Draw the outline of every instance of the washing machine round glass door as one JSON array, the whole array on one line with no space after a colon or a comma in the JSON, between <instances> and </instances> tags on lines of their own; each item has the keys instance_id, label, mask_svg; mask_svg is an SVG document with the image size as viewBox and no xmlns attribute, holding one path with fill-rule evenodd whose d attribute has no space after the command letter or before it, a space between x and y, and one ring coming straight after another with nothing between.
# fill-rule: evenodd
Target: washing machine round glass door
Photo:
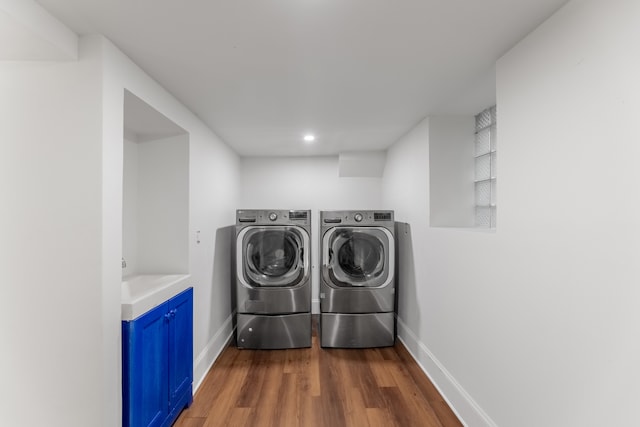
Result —
<instances>
[{"instance_id":1,"label":"washing machine round glass door","mask_svg":"<svg viewBox=\"0 0 640 427\"><path fill-rule=\"evenodd\" d=\"M294 286L301 282L305 275L304 256L304 239L300 230L295 227L255 227L245 234L243 240L243 268L246 281L250 286L259 287L289 287Z\"/></svg>"},{"instance_id":2,"label":"washing machine round glass door","mask_svg":"<svg viewBox=\"0 0 640 427\"><path fill-rule=\"evenodd\" d=\"M387 229L376 227L336 227L332 232L327 242L328 246L327 251L329 260L326 266L330 276L332 284L342 287L381 287L390 283L393 274L392 247L392 235Z\"/></svg>"}]
</instances>

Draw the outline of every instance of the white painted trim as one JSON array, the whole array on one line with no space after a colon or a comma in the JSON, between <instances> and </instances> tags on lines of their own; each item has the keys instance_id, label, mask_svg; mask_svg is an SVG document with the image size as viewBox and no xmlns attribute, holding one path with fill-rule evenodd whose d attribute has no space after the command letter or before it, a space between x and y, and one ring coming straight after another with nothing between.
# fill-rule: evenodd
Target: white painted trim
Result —
<instances>
[{"instance_id":1,"label":"white painted trim","mask_svg":"<svg viewBox=\"0 0 640 427\"><path fill-rule=\"evenodd\" d=\"M312 299L312 314L320 314L320 299L316 298L314 299Z\"/></svg>"},{"instance_id":2,"label":"white painted trim","mask_svg":"<svg viewBox=\"0 0 640 427\"><path fill-rule=\"evenodd\" d=\"M420 367L425 373L463 424L466 426L497 427L497 424L492 420L466 391L447 370L442 364L408 327L398 316L398 337L405 346Z\"/></svg>"},{"instance_id":3,"label":"white painted trim","mask_svg":"<svg viewBox=\"0 0 640 427\"><path fill-rule=\"evenodd\" d=\"M232 338L234 330L233 321L235 314L235 310L225 321L222 326L200 353L194 362L194 384L193 393L195 393L202 383L206 375L222 352L226 347Z\"/></svg>"}]
</instances>

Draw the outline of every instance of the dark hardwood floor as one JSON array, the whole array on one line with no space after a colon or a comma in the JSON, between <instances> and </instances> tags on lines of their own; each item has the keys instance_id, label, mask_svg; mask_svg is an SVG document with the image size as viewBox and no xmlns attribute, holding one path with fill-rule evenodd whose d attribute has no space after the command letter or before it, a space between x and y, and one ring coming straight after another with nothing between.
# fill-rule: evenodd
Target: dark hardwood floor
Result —
<instances>
[{"instance_id":1,"label":"dark hardwood floor","mask_svg":"<svg viewBox=\"0 0 640 427\"><path fill-rule=\"evenodd\" d=\"M176 422L175 427L230 426L270 426L277 427L300 426L336 427L347 426L406 426L445 427L462 425L432 384L400 342L393 347L372 349L321 349L314 327L312 348L279 350L239 350L232 345L226 348L210 370L195 396L192 406L182 413Z\"/></svg>"}]
</instances>

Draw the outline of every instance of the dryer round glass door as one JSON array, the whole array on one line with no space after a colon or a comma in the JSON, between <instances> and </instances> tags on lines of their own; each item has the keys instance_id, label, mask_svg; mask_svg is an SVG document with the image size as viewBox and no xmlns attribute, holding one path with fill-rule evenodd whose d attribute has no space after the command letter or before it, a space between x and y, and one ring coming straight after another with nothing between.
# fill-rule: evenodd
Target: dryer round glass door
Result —
<instances>
[{"instance_id":1,"label":"dryer round glass door","mask_svg":"<svg viewBox=\"0 0 640 427\"><path fill-rule=\"evenodd\" d=\"M325 245L326 260L325 269L331 284L342 287L381 287L389 283L393 273L393 258L392 236L389 231L382 228L364 227L337 227L327 233L331 233L325 240Z\"/></svg>"},{"instance_id":2,"label":"dryer round glass door","mask_svg":"<svg viewBox=\"0 0 640 427\"><path fill-rule=\"evenodd\" d=\"M305 274L304 255L304 239L299 230L294 227L255 227L248 231L244 236L242 244L243 248L243 272L248 284L255 287L281 287L294 286L302 280Z\"/></svg>"}]
</instances>

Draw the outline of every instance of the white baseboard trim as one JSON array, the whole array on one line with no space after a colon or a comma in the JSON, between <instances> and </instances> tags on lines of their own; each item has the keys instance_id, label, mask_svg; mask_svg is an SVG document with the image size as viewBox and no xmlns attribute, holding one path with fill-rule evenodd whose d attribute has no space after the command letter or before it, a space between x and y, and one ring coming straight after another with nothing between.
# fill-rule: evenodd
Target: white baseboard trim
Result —
<instances>
[{"instance_id":1,"label":"white baseboard trim","mask_svg":"<svg viewBox=\"0 0 640 427\"><path fill-rule=\"evenodd\" d=\"M402 342L420 367L425 373L463 424L470 427L497 427L496 423L491 419L430 351L407 326L400 318L397 318L398 330L398 337Z\"/></svg>"},{"instance_id":2,"label":"white baseboard trim","mask_svg":"<svg viewBox=\"0 0 640 427\"><path fill-rule=\"evenodd\" d=\"M311 305L312 310L312 314L319 314L320 312L320 299L312 299L312 307Z\"/></svg>"},{"instance_id":3,"label":"white baseboard trim","mask_svg":"<svg viewBox=\"0 0 640 427\"><path fill-rule=\"evenodd\" d=\"M194 361L194 385L193 394L199 388L211 367L232 338L234 330L233 325L234 311L225 321L217 333L216 333Z\"/></svg>"}]
</instances>

